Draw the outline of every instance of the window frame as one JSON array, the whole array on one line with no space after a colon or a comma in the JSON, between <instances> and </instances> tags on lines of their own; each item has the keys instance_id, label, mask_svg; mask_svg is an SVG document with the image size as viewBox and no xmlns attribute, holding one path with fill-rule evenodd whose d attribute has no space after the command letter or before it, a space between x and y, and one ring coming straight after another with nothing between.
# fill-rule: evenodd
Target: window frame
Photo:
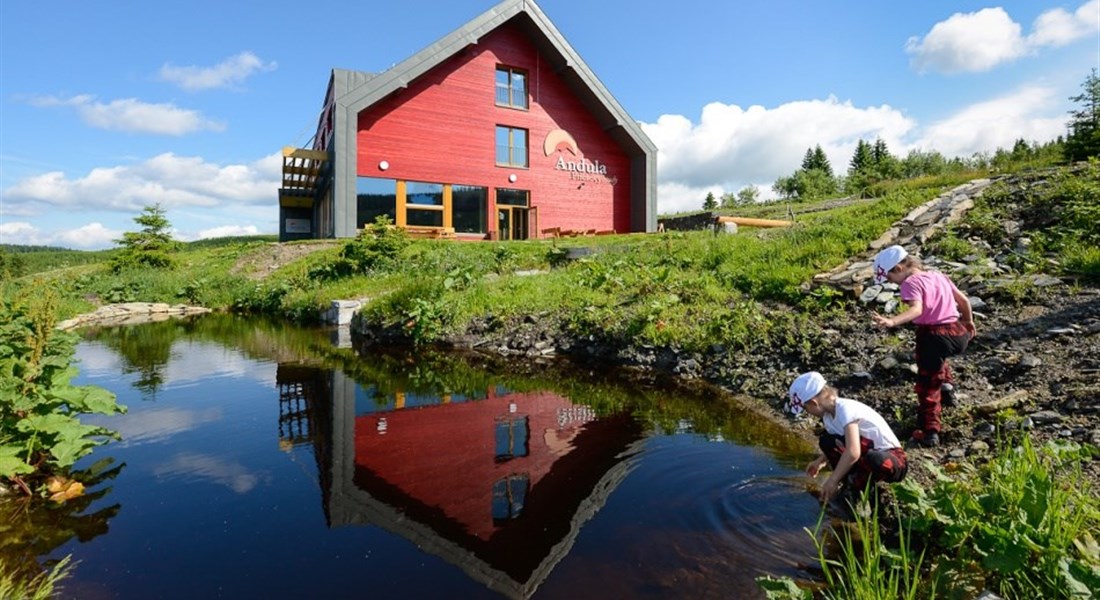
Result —
<instances>
[{"instance_id":1,"label":"window frame","mask_svg":"<svg viewBox=\"0 0 1100 600\"><path fill-rule=\"evenodd\" d=\"M500 167L521 168L528 169L530 162L530 131L526 128L497 124L494 131L494 146L496 150L494 154L495 165ZM500 162L500 151L502 147L498 142L502 131L507 133L507 162ZM523 132L523 145L521 149L516 146L514 138L516 132ZM522 163L515 162L516 154L517 150L522 150Z\"/></svg>"},{"instance_id":2,"label":"window frame","mask_svg":"<svg viewBox=\"0 0 1100 600\"><path fill-rule=\"evenodd\" d=\"M527 111L530 106L529 83L529 75L527 70L503 65L497 65L494 76L494 104L499 107ZM516 75L521 76L523 85L522 94L522 104L516 104L517 89L515 83ZM502 85L499 78L502 74L506 75L506 84ZM507 101L501 101L501 95L506 89Z\"/></svg>"}]
</instances>

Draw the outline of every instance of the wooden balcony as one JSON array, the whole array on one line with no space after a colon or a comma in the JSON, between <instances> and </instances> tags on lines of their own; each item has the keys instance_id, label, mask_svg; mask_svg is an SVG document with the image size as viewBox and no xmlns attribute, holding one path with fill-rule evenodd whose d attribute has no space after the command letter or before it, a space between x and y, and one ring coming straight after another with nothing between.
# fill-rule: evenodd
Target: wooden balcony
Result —
<instances>
[{"instance_id":1,"label":"wooden balcony","mask_svg":"<svg viewBox=\"0 0 1100 600\"><path fill-rule=\"evenodd\" d=\"M279 191L279 206L289 208L311 208L315 200L320 194L320 187L324 184L329 165L329 152L289 147L283 147L283 172L282 185Z\"/></svg>"}]
</instances>

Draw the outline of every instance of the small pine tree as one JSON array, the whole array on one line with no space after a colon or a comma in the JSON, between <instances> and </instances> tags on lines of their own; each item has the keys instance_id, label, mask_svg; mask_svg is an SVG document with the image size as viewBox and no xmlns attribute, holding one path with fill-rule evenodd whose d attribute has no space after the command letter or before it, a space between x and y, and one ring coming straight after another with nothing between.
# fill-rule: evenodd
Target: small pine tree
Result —
<instances>
[{"instance_id":1,"label":"small pine tree","mask_svg":"<svg viewBox=\"0 0 1100 600\"><path fill-rule=\"evenodd\" d=\"M714 210L718 207L718 203L713 193L714 192L708 192L703 204L703 210L708 211Z\"/></svg>"},{"instance_id":2,"label":"small pine tree","mask_svg":"<svg viewBox=\"0 0 1100 600\"><path fill-rule=\"evenodd\" d=\"M179 243L172 238L170 232L171 225L167 218L165 209L159 203L142 208L142 213L133 220L143 228L137 232L124 232L121 239L115 240L121 247L118 253L112 258L111 265L113 270L117 272L129 267L171 268L174 262L170 254L179 249Z\"/></svg>"}]
</instances>

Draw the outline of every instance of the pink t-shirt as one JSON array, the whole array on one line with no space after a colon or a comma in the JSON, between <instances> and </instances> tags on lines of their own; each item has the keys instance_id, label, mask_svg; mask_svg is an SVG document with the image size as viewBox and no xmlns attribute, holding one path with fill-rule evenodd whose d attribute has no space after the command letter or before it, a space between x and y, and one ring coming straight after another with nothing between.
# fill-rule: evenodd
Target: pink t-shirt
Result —
<instances>
[{"instance_id":1,"label":"pink t-shirt","mask_svg":"<svg viewBox=\"0 0 1100 600\"><path fill-rule=\"evenodd\" d=\"M952 293L957 289L948 277L938 271L919 271L906 278L902 283L900 287L901 298L906 302L912 304L915 300L919 300L922 306L922 313L913 322L919 325L936 325L952 323L957 321L959 317L959 310Z\"/></svg>"}]
</instances>

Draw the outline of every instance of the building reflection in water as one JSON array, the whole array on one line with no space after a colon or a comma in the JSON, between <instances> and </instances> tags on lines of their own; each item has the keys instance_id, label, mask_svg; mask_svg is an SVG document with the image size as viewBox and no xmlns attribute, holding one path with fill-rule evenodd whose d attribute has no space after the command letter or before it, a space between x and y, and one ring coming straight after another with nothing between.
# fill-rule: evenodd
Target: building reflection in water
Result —
<instances>
[{"instance_id":1,"label":"building reflection in water","mask_svg":"<svg viewBox=\"0 0 1100 600\"><path fill-rule=\"evenodd\" d=\"M628 415L598 418L591 409L552 392L514 392L501 388L488 389L477 397L395 393L379 397L375 388L365 387L340 372L280 364L277 376L280 399L280 443L287 447L311 442L317 458L325 513L329 526L377 525L456 565L485 586L514 598L529 598L570 549L581 529L628 474L643 437L642 427Z\"/></svg>"}]
</instances>

